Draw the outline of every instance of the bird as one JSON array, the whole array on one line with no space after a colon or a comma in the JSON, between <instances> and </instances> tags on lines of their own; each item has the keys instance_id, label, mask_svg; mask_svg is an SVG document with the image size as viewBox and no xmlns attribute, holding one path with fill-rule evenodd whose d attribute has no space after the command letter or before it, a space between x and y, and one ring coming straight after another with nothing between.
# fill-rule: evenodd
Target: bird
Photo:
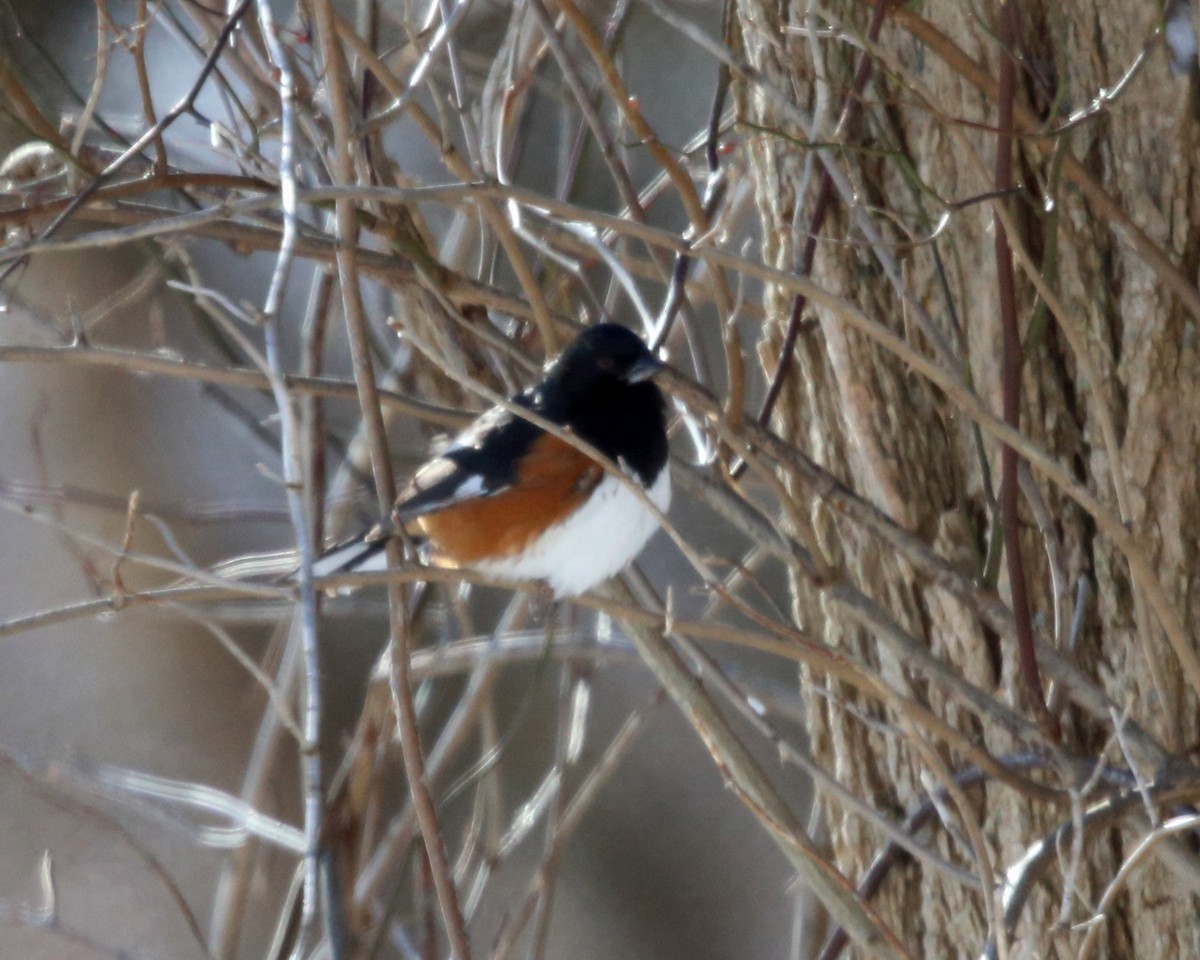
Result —
<instances>
[{"instance_id":1,"label":"bird","mask_svg":"<svg viewBox=\"0 0 1200 960\"><path fill-rule=\"evenodd\" d=\"M638 555L657 529L659 519L629 487L636 484L663 515L671 501L666 402L653 377L665 368L634 332L618 324L606 322L587 327L544 369L541 381L511 398L512 407L528 411L586 442L624 470L625 477L616 476L571 443L500 405L484 412L418 468L395 502L390 517L365 534L331 548L314 562L315 577L344 572L385 569L385 542L401 530L420 541L435 565L470 569L499 578L546 583L556 600L582 594L616 574Z\"/></svg>"}]
</instances>

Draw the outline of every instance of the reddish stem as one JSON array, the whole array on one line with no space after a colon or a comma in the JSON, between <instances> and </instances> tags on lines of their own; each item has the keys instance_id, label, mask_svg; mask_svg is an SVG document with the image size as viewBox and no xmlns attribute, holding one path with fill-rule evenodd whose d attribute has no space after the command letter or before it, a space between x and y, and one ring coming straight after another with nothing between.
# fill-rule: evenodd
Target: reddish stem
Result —
<instances>
[{"instance_id":1,"label":"reddish stem","mask_svg":"<svg viewBox=\"0 0 1200 960\"><path fill-rule=\"evenodd\" d=\"M793 360L794 350L802 325L802 317L807 301L803 294L797 294L794 299L779 358L778 366L758 414L758 424L766 426L777 401ZM828 168L823 168L816 198L797 272L806 275L810 273L815 255L818 235L826 218L833 192L833 180ZM863 49L836 131L846 133L856 120L861 110L862 95L874 67L870 49ZM889 0L876 0L866 36L872 45L877 40L889 5Z\"/></svg>"},{"instance_id":2,"label":"reddish stem","mask_svg":"<svg viewBox=\"0 0 1200 960\"><path fill-rule=\"evenodd\" d=\"M1020 542L1018 510L1019 496L1018 472L1020 461L1017 451L1006 445L1001 450L1001 514L1005 545L1005 554L1018 642L1019 671L1040 727L1048 737L1058 741L1060 732L1057 720L1047 708L1036 657L1026 579ZM999 306L1002 331L1002 375L1003 417L1006 424L1019 429L1023 354L1017 311L1013 260L1004 225L997 219L995 226L995 247ZM1014 54L1019 34L1019 17L1016 0L1001 0L999 35L1001 50L999 78L999 132L995 165L995 190L1003 193L1013 187L1013 130L1016 71Z\"/></svg>"}]
</instances>

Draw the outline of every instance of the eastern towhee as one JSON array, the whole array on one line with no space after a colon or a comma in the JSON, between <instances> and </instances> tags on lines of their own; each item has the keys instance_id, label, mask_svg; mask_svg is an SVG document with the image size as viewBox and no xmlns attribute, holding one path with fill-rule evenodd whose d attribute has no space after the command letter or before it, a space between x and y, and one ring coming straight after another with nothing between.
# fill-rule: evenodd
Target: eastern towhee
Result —
<instances>
[{"instance_id":1,"label":"eastern towhee","mask_svg":"<svg viewBox=\"0 0 1200 960\"><path fill-rule=\"evenodd\" d=\"M395 503L389 522L360 537L332 548L314 563L314 575L383 568L387 533L399 526L429 542L434 562L510 579L545 581L558 598L581 594L618 572L637 555L658 527L655 517L625 483L640 483L652 503L665 513L670 503L666 409L662 393L649 379L663 367L633 332L608 322L585 330L546 368L542 381L511 400L585 441L625 469L627 480L611 475L579 449L500 406L485 412L420 468Z\"/></svg>"}]
</instances>

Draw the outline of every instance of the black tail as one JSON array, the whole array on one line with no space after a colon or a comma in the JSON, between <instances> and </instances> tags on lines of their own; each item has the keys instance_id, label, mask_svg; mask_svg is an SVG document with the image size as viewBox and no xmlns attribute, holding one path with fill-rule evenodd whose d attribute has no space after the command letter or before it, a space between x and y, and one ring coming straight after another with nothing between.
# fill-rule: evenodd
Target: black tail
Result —
<instances>
[{"instance_id":1,"label":"black tail","mask_svg":"<svg viewBox=\"0 0 1200 960\"><path fill-rule=\"evenodd\" d=\"M379 535L378 531L373 531L336 545L315 559L313 566L313 577L328 576L339 573L378 569L384 569L384 552L388 537Z\"/></svg>"}]
</instances>

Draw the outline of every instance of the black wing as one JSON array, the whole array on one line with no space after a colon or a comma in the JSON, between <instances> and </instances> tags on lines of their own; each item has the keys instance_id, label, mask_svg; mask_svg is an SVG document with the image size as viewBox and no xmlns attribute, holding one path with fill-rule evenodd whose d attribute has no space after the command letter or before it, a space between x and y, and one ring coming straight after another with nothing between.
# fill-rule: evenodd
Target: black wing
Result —
<instances>
[{"instance_id":1,"label":"black wing","mask_svg":"<svg viewBox=\"0 0 1200 960\"><path fill-rule=\"evenodd\" d=\"M384 550L394 520L404 524L423 515L468 499L495 495L515 483L520 462L542 430L502 408L494 408L479 417L460 433L435 457L421 467L395 502L392 518L364 534L336 545L324 553L314 563L314 576L323 576L370 567L371 561ZM534 409L540 406L537 391L531 391L513 398L514 403Z\"/></svg>"},{"instance_id":2,"label":"black wing","mask_svg":"<svg viewBox=\"0 0 1200 960\"><path fill-rule=\"evenodd\" d=\"M495 495L515 483L519 463L542 430L505 409L494 408L481 416L454 438L448 446L419 469L395 503L394 517L402 523L465 500ZM522 393L513 402L532 408L535 402L531 396Z\"/></svg>"}]
</instances>

